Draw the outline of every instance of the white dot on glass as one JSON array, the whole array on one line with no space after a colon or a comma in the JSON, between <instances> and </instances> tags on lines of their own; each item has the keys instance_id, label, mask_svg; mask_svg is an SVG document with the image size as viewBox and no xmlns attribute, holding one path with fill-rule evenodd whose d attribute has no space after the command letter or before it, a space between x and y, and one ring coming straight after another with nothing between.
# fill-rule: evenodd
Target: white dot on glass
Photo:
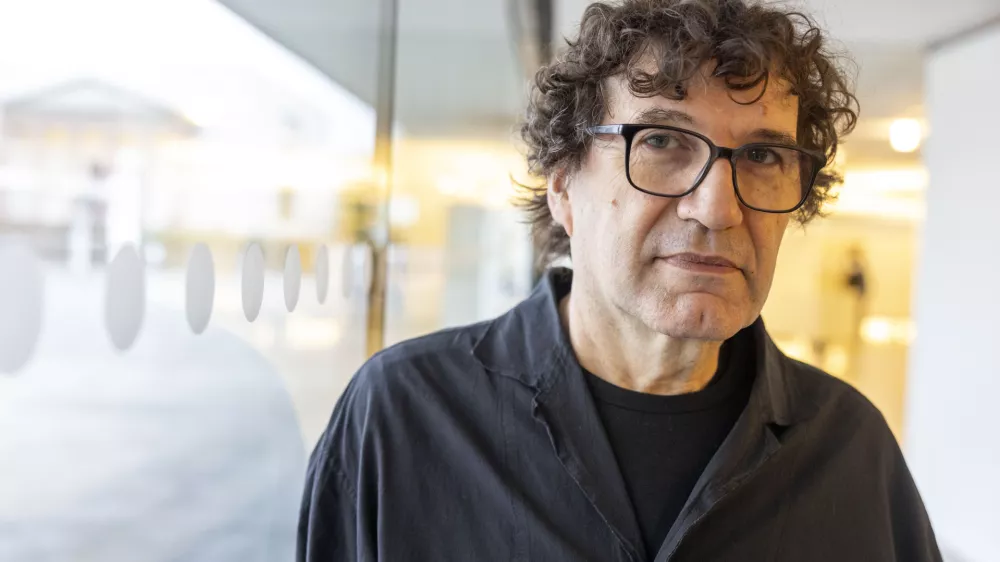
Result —
<instances>
[{"instance_id":1,"label":"white dot on glass","mask_svg":"<svg viewBox=\"0 0 1000 562\"><path fill-rule=\"evenodd\" d=\"M263 299L264 287L264 253L258 244L254 243L249 245L246 251L243 262L241 286L243 311L247 320L251 322L255 321L259 313Z\"/></svg>"},{"instance_id":2,"label":"white dot on glass","mask_svg":"<svg viewBox=\"0 0 1000 562\"><path fill-rule=\"evenodd\" d=\"M329 253L326 245L320 245L317 251L315 266L315 273L317 297L319 304L325 303L329 289Z\"/></svg>"},{"instance_id":3,"label":"white dot on glass","mask_svg":"<svg viewBox=\"0 0 1000 562\"><path fill-rule=\"evenodd\" d=\"M105 326L112 343L117 349L123 351L129 349L135 341L143 322L145 306L145 280L142 260L132 244L126 244L118 252L108 267L106 276L105 297Z\"/></svg>"},{"instance_id":4,"label":"white dot on glass","mask_svg":"<svg viewBox=\"0 0 1000 562\"><path fill-rule=\"evenodd\" d=\"M44 281L41 269L30 248L21 243L13 242L5 243L0 241L0 373L12 374L25 366L32 356L38 340L41 328L44 302Z\"/></svg>"},{"instance_id":5,"label":"white dot on glass","mask_svg":"<svg viewBox=\"0 0 1000 562\"><path fill-rule=\"evenodd\" d=\"M195 334L201 334L207 327L212 314L214 299L215 284L214 265L212 255L208 247L203 243L198 243L192 250L188 260L186 276L186 316L188 324Z\"/></svg>"},{"instance_id":6,"label":"white dot on glass","mask_svg":"<svg viewBox=\"0 0 1000 562\"><path fill-rule=\"evenodd\" d=\"M298 301L301 287L301 258L299 250L297 246L293 245L288 248L286 255L284 273L284 296L286 308L290 312L294 311Z\"/></svg>"}]
</instances>

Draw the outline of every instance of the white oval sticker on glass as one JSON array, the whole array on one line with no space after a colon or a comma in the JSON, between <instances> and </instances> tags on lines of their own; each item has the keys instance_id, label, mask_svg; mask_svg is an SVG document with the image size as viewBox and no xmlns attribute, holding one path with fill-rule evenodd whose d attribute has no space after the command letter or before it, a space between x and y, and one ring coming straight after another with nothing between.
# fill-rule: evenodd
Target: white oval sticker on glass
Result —
<instances>
[{"instance_id":1,"label":"white oval sticker on glass","mask_svg":"<svg viewBox=\"0 0 1000 562\"><path fill-rule=\"evenodd\" d=\"M44 280L41 268L30 248L19 242L0 242L0 373L12 374L24 367L30 359L37 344L41 329L44 303Z\"/></svg>"},{"instance_id":2,"label":"white oval sticker on glass","mask_svg":"<svg viewBox=\"0 0 1000 562\"><path fill-rule=\"evenodd\" d=\"M186 317L191 330L196 334L201 334L207 328L212 314L214 301L215 281L213 257L208 247L203 243L199 243L192 249L188 262L186 276Z\"/></svg>"},{"instance_id":3,"label":"white oval sticker on glass","mask_svg":"<svg viewBox=\"0 0 1000 562\"><path fill-rule=\"evenodd\" d=\"M135 342L143 322L145 309L145 288L144 265L133 244L125 244L119 251L109 265L106 272L105 299L105 326L114 347L121 351L128 350Z\"/></svg>"},{"instance_id":4,"label":"white oval sticker on glass","mask_svg":"<svg viewBox=\"0 0 1000 562\"><path fill-rule=\"evenodd\" d=\"M288 248L286 255L284 274L284 297L286 308L290 313L296 308L300 293L302 272L301 257L298 247L293 245Z\"/></svg>"},{"instance_id":5,"label":"white oval sticker on glass","mask_svg":"<svg viewBox=\"0 0 1000 562\"><path fill-rule=\"evenodd\" d=\"M329 289L329 253L326 245L320 245L317 250L315 264L315 278L317 295L317 299L320 304L325 303Z\"/></svg>"},{"instance_id":6,"label":"white oval sticker on glass","mask_svg":"<svg viewBox=\"0 0 1000 562\"><path fill-rule=\"evenodd\" d=\"M260 245L253 243L248 246L244 256L241 282L243 311L247 320L251 322L255 321L259 314L262 303L264 291L264 255Z\"/></svg>"}]
</instances>

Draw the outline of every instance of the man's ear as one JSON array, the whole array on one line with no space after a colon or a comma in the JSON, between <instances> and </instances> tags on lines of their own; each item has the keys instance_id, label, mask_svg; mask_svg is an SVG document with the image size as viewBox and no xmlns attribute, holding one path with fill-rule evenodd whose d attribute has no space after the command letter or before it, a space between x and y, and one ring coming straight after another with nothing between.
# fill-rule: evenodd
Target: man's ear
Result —
<instances>
[{"instance_id":1,"label":"man's ear","mask_svg":"<svg viewBox=\"0 0 1000 562\"><path fill-rule=\"evenodd\" d=\"M555 223L563 227L568 236L572 237L573 233L573 221L570 194L568 192L568 176L564 169L560 169L552 173L547 180L547 201L549 209Z\"/></svg>"}]
</instances>

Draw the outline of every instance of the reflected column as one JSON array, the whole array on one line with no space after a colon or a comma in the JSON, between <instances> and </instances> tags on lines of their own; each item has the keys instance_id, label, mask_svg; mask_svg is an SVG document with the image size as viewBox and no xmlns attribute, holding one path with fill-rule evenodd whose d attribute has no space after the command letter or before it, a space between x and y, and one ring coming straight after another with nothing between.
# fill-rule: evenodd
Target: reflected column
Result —
<instances>
[{"instance_id":1,"label":"reflected column","mask_svg":"<svg viewBox=\"0 0 1000 562\"><path fill-rule=\"evenodd\" d=\"M387 255L389 235L389 218L387 208L391 193L392 161L392 133L394 118L398 4L398 0L382 0L381 4L376 106L376 140L373 167L380 212L375 214L375 220L369 229L370 233L363 242L369 246L371 254L372 274L368 295L367 333L366 346L369 357L383 348L385 337L386 298L387 276Z\"/></svg>"}]
</instances>

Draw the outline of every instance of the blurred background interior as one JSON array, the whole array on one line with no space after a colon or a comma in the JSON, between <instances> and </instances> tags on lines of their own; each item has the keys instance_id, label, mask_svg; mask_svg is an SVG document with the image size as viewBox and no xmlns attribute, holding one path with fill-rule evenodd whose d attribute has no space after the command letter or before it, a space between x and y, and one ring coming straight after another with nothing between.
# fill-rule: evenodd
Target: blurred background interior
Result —
<instances>
[{"instance_id":1,"label":"blurred background interior","mask_svg":"<svg viewBox=\"0 0 1000 562\"><path fill-rule=\"evenodd\" d=\"M347 380L370 353L405 338L498 315L529 293L536 275L526 227L511 206L512 178L528 180L514 131L534 68L559 51L587 0L0 0L0 560L14 562L291 561L304 464ZM991 0L807 0L800 6L814 14L855 61L862 119L835 164L847 177L827 218L788 233L764 319L783 350L854 384L879 407L902 444L949 561L1000 561L1000 443L995 416L1000 370L991 352L1000 342L997 230L1000 183L993 169L1000 118L1000 1Z\"/></svg>"}]
</instances>

